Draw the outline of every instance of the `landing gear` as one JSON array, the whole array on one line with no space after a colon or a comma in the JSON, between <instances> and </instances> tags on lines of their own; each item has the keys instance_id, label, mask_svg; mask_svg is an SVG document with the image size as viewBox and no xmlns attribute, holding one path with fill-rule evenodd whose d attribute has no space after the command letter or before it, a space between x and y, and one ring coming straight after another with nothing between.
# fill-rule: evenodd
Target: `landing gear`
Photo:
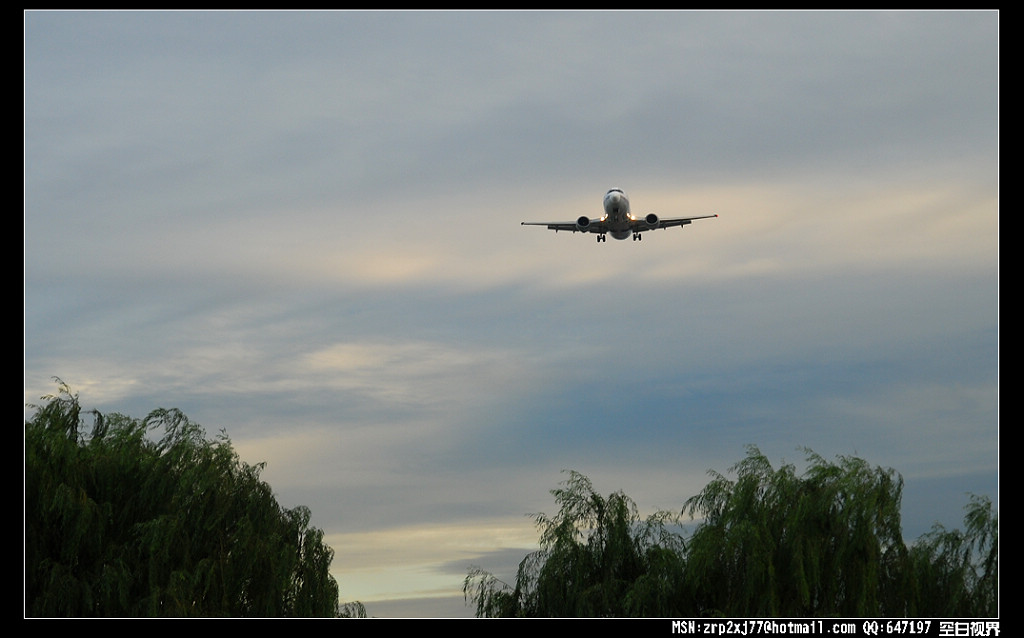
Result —
<instances>
[{"instance_id":1,"label":"landing gear","mask_svg":"<svg viewBox=\"0 0 1024 638\"><path fill-rule=\"evenodd\" d=\"M597 237L597 242L605 242L606 244L606 235L604 234L599 234Z\"/></svg>"},{"instance_id":2,"label":"landing gear","mask_svg":"<svg viewBox=\"0 0 1024 638\"><path fill-rule=\"evenodd\" d=\"M641 241L642 239L642 234L638 233L634 233L632 236L633 241Z\"/></svg>"}]
</instances>

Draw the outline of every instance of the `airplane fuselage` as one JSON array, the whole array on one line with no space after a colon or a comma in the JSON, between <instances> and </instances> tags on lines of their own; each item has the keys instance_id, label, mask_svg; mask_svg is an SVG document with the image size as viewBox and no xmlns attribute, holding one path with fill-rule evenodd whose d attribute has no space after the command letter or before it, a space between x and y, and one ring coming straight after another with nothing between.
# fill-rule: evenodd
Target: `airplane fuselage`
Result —
<instances>
[{"instance_id":1,"label":"airplane fuselage","mask_svg":"<svg viewBox=\"0 0 1024 638\"><path fill-rule=\"evenodd\" d=\"M631 220L629 200L621 189L610 189L604 197L604 209L608 232L614 239L623 240L633 235L633 231L630 224Z\"/></svg>"}]
</instances>

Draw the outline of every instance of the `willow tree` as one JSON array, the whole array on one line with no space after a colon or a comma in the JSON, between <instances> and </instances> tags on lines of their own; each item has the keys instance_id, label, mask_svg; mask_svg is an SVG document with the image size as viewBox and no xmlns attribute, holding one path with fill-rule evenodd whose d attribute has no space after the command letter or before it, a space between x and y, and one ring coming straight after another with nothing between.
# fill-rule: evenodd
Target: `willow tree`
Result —
<instances>
[{"instance_id":1,"label":"willow tree","mask_svg":"<svg viewBox=\"0 0 1024 638\"><path fill-rule=\"evenodd\" d=\"M937 523L914 543L910 551L911 567L916 583L910 613L921 616L998 617L998 516L994 513L990 498L973 495L966 509L964 530L949 530Z\"/></svg>"},{"instance_id":2,"label":"willow tree","mask_svg":"<svg viewBox=\"0 0 1024 638\"><path fill-rule=\"evenodd\" d=\"M903 479L892 470L874 468L856 457L839 457L835 464L807 451L809 466L803 476L797 476L794 466L786 463L776 470L756 447L750 446L747 457L734 466L735 480L711 471L712 481L697 495L687 500L683 512L705 517L688 542L687 579L697 593L697 614L809 617L834 615L851 616L903 615L910 583L906 572L907 552L901 536L900 508Z\"/></svg>"},{"instance_id":3,"label":"willow tree","mask_svg":"<svg viewBox=\"0 0 1024 638\"><path fill-rule=\"evenodd\" d=\"M57 395L48 397L26 424L25 569L25 613L31 616L332 616L338 609L338 586L328 571L334 551L323 543L323 531L309 526L308 508L282 509L268 485L259 478L263 466L241 463L225 434L209 440L201 428L176 410L157 410L141 420L118 414L102 415L94 411L92 431L87 435L79 400L62 382Z\"/></svg>"},{"instance_id":4,"label":"willow tree","mask_svg":"<svg viewBox=\"0 0 1024 638\"><path fill-rule=\"evenodd\" d=\"M540 549L526 556L519 566L514 587L477 568L472 568L464 581L464 595L475 604L477 617L519 616L524 617L596 617L666 615L684 614L685 597L682 592L683 539L674 528L676 516L661 511L641 520L635 503L620 491L604 497L594 491L589 479L576 472L571 472L564 486L551 492L560 508L554 516L536 514L535 520L540 532Z\"/></svg>"}]
</instances>

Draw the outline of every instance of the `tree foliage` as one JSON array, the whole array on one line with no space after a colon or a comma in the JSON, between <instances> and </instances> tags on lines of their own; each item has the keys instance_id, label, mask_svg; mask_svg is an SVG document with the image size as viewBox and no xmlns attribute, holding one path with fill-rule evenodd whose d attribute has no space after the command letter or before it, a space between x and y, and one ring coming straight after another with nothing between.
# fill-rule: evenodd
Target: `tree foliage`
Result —
<instances>
[{"instance_id":1,"label":"tree foliage","mask_svg":"<svg viewBox=\"0 0 1024 638\"><path fill-rule=\"evenodd\" d=\"M902 480L894 471L871 467L859 458L840 457L835 464L808 452L809 470L800 478L789 463L776 470L757 448L751 447L746 458L731 469L738 475L733 481L717 473L701 493L687 500L683 511L705 516L692 538L687 563L688 579L698 593L697 612L705 614L806 617L813 616L872 616L903 615L901 591L907 553L901 535L900 511Z\"/></svg>"},{"instance_id":2,"label":"tree foliage","mask_svg":"<svg viewBox=\"0 0 1024 638\"><path fill-rule=\"evenodd\" d=\"M157 409L141 420L122 415L93 413L92 431L86 436L79 399L61 382L57 396L48 396L26 425L25 440L25 595L26 613L31 616L332 616L338 611L338 586L328 571L334 552L323 542L323 531L309 526L310 512L306 507L280 508L269 486L259 478L263 466L241 463L225 433L210 441L201 428L176 410ZM157 439L150 432L163 432Z\"/></svg>"},{"instance_id":3,"label":"tree foliage","mask_svg":"<svg viewBox=\"0 0 1024 638\"><path fill-rule=\"evenodd\" d=\"M472 569L464 582L464 595L476 603L478 616L499 617L614 617L647 615L655 611L671 609L677 601L681 578L682 537L672 529L676 516L666 512L658 512L645 519L640 519L635 503L620 491L604 497L595 492L589 480L578 472L572 472L562 488L551 491L560 508L556 515L536 514L535 520L540 532L540 549L530 554L520 563L514 588L478 568Z\"/></svg>"},{"instance_id":4,"label":"tree foliage","mask_svg":"<svg viewBox=\"0 0 1024 638\"><path fill-rule=\"evenodd\" d=\"M870 466L861 458L840 456L833 463L807 450L808 468L799 476L791 463L774 468L758 448L750 446L746 457L730 469L735 479L712 471L708 486L685 502L681 514L700 519L689 538L679 534L679 517L661 511L642 521L632 500L619 491L604 498L594 492L587 478L573 471L563 488L551 491L560 508L556 516L536 515L541 547L521 561L513 586L474 566L463 583L464 597L475 604L478 617L537 616L643 616L814 617L941 616L992 617L998 614L998 522L988 499L975 497L967 509L965 532L949 532L938 526L908 549L902 537L900 514L903 479L893 470Z\"/></svg>"},{"instance_id":5,"label":"tree foliage","mask_svg":"<svg viewBox=\"0 0 1024 638\"><path fill-rule=\"evenodd\" d=\"M910 560L917 587L913 610L916 615L924 616L995 617L998 612L998 517L993 511L991 502L987 497L973 496L966 507L965 530L948 530L938 523L910 549Z\"/></svg>"}]
</instances>

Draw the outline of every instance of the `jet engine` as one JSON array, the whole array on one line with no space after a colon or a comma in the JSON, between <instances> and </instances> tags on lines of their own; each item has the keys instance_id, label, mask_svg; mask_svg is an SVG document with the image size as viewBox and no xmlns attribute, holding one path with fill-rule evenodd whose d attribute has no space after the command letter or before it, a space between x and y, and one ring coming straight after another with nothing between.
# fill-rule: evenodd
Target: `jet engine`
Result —
<instances>
[{"instance_id":1,"label":"jet engine","mask_svg":"<svg viewBox=\"0 0 1024 638\"><path fill-rule=\"evenodd\" d=\"M657 215L653 212L646 215L644 219L645 225L650 229L654 229L658 228L659 223L659 219Z\"/></svg>"},{"instance_id":2,"label":"jet engine","mask_svg":"<svg viewBox=\"0 0 1024 638\"><path fill-rule=\"evenodd\" d=\"M590 225L590 220L587 216L582 216L577 219L576 223L576 227L578 231L583 232L587 232Z\"/></svg>"}]
</instances>

